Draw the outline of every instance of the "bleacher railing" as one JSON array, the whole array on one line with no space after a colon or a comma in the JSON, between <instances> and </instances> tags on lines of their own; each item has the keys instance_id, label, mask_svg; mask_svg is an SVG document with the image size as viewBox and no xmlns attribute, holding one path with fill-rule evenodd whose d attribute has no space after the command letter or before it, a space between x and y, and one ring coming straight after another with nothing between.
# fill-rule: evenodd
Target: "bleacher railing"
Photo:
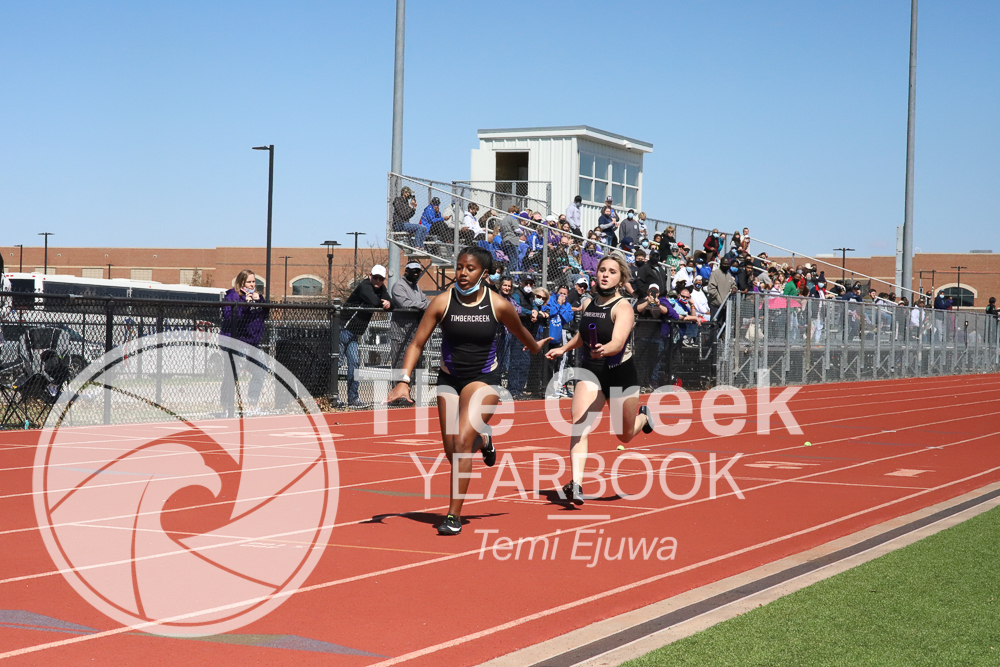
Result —
<instances>
[{"instance_id":1,"label":"bleacher railing","mask_svg":"<svg viewBox=\"0 0 1000 667\"><path fill-rule=\"evenodd\" d=\"M1000 368L1000 329L997 318L983 313L956 310L946 311L895 305L890 303L857 302L755 293L734 295L727 306L726 329L718 355L718 383L741 387L756 386L762 371L767 369L771 386L997 372Z\"/></svg>"}]
</instances>

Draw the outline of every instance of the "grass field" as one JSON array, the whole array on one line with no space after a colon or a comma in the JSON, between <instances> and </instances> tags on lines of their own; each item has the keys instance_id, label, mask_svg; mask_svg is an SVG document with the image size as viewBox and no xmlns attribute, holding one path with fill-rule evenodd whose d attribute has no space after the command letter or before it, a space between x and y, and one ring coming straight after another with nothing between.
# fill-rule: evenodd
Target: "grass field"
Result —
<instances>
[{"instance_id":1,"label":"grass field","mask_svg":"<svg viewBox=\"0 0 1000 667\"><path fill-rule=\"evenodd\" d=\"M1000 508L995 508L952 528L820 582L625 664L629 667L678 666L885 665L914 666L1000 665Z\"/></svg>"}]
</instances>

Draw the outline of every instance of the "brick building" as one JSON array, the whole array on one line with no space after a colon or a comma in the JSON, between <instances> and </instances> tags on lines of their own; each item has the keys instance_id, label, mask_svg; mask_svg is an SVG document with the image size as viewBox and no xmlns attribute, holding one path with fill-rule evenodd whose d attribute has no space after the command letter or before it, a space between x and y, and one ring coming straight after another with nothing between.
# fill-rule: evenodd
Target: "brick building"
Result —
<instances>
[{"instance_id":1,"label":"brick building","mask_svg":"<svg viewBox=\"0 0 1000 667\"><path fill-rule=\"evenodd\" d=\"M932 290L935 295L943 289L956 297L960 291L964 299L963 306L984 309L990 296L1000 297L1000 254L984 253L920 253L913 256L913 288L925 293ZM847 280L852 280L857 273L874 277L873 285L880 293L893 291L891 285L895 280L895 256L852 257L848 256L844 265ZM820 260L836 266L820 265L820 269L825 271L828 278L839 281L842 273L840 257L820 256ZM796 258L771 256L771 261L799 265L806 263L801 256ZM962 267L959 274L958 266Z\"/></svg>"},{"instance_id":2,"label":"brick building","mask_svg":"<svg viewBox=\"0 0 1000 667\"><path fill-rule=\"evenodd\" d=\"M79 248L50 245L48 251L48 272L52 274L99 278L126 278L138 280L150 280L166 284L190 284L219 287L231 287L236 276L242 269L252 269L262 282L265 272L266 251L263 247L172 248ZM291 248L272 247L272 300L303 300L325 296L328 270L326 247ZM20 247L0 246L7 272L23 271L42 273L44 266L44 249L40 247L24 247L22 256ZM334 253L332 279L334 296L344 298L349 291L354 275L354 251L352 247L337 247ZM358 273L363 277L375 263L387 263L386 248L358 248ZM288 256L286 281L284 256Z\"/></svg>"}]
</instances>

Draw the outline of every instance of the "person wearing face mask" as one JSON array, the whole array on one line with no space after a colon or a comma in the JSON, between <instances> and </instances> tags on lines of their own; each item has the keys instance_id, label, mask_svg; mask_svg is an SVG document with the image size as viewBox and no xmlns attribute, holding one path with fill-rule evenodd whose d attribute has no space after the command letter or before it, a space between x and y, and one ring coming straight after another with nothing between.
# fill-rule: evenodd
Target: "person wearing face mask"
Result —
<instances>
[{"instance_id":1,"label":"person wearing face mask","mask_svg":"<svg viewBox=\"0 0 1000 667\"><path fill-rule=\"evenodd\" d=\"M717 257L722 254L723 243L719 231L716 227L707 237L703 245L705 252L709 254L711 258Z\"/></svg>"},{"instance_id":2,"label":"person wearing face mask","mask_svg":"<svg viewBox=\"0 0 1000 667\"><path fill-rule=\"evenodd\" d=\"M431 302L406 353L399 373L401 377L388 396L387 401L405 400L410 403L410 383L423 348L436 328L441 332L441 364L437 378L437 406L440 417L443 449L452 467L451 497L447 515L437 529L440 535L459 535L462 529L461 513L471 477L472 463L470 453L481 452L485 465L493 466L496 460L496 450L492 430L483 424L491 419L492 411L478 411L471 397L477 394L484 407L498 405L501 373L497 351L507 335L514 335L532 353L539 353L547 341L535 341L522 326L514 308L504 299L484 287L483 278L493 272L493 259L487 250L477 247L465 247L458 255L455 263L454 284Z\"/></svg>"},{"instance_id":3,"label":"person wearing face mask","mask_svg":"<svg viewBox=\"0 0 1000 667\"><path fill-rule=\"evenodd\" d=\"M567 208L565 213L566 219L575 234L580 234L582 219L582 197L578 194Z\"/></svg>"},{"instance_id":4,"label":"person wearing face mask","mask_svg":"<svg viewBox=\"0 0 1000 667\"><path fill-rule=\"evenodd\" d=\"M600 231L604 236L604 242L608 245L614 246L618 245L615 233L618 226L617 218L614 214L613 209L609 204L602 209L602 213L598 220L598 227Z\"/></svg>"},{"instance_id":5,"label":"person wearing face mask","mask_svg":"<svg viewBox=\"0 0 1000 667\"><path fill-rule=\"evenodd\" d=\"M696 275L694 278L693 288L691 292L690 304L701 322L708 322L711 318L711 312L707 297L703 289L704 281L700 275Z\"/></svg>"},{"instance_id":6,"label":"person wearing face mask","mask_svg":"<svg viewBox=\"0 0 1000 667\"><path fill-rule=\"evenodd\" d=\"M390 291L390 297L398 310L392 313L390 331L392 367L397 368L402 364L402 357L419 324L420 320L430 303L429 299L424 295L418 283L424 268L418 261L410 261L404 268L402 280L396 280Z\"/></svg>"},{"instance_id":7,"label":"person wearing face mask","mask_svg":"<svg viewBox=\"0 0 1000 667\"><path fill-rule=\"evenodd\" d=\"M727 259L723 259L720 263L718 268L713 271L706 288L706 294L713 316L728 296L736 290L735 278L731 272L731 267L730 263Z\"/></svg>"},{"instance_id":8,"label":"person wearing face mask","mask_svg":"<svg viewBox=\"0 0 1000 667\"><path fill-rule=\"evenodd\" d=\"M629 209L626 214L625 218L619 226L618 235L620 239L630 238L635 242L641 238L639 223L635 216L635 210Z\"/></svg>"},{"instance_id":9,"label":"person wearing face mask","mask_svg":"<svg viewBox=\"0 0 1000 667\"><path fill-rule=\"evenodd\" d=\"M678 269L671 282L671 286L675 291L678 285L682 282L686 284L692 284L694 275L693 272L688 266L686 260L681 259Z\"/></svg>"}]
</instances>

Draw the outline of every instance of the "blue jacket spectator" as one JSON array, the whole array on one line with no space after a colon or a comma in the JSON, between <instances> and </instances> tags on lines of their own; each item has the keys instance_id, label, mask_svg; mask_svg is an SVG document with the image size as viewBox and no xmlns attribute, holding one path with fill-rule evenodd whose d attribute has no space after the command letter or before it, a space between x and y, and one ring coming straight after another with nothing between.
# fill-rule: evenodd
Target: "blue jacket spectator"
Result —
<instances>
[{"instance_id":1,"label":"blue jacket spectator","mask_svg":"<svg viewBox=\"0 0 1000 667\"><path fill-rule=\"evenodd\" d=\"M558 302L558 293L551 295L549 301L542 309L550 315L548 336L552 337L555 345L561 344L564 329L573 322L574 316L571 305L567 302L560 304Z\"/></svg>"},{"instance_id":2,"label":"blue jacket spectator","mask_svg":"<svg viewBox=\"0 0 1000 667\"><path fill-rule=\"evenodd\" d=\"M435 210L435 205L429 204L424 210L419 223L429 231L434 223L443 223L444 219L439 210Z\"/></svg>"}]
</instances>

